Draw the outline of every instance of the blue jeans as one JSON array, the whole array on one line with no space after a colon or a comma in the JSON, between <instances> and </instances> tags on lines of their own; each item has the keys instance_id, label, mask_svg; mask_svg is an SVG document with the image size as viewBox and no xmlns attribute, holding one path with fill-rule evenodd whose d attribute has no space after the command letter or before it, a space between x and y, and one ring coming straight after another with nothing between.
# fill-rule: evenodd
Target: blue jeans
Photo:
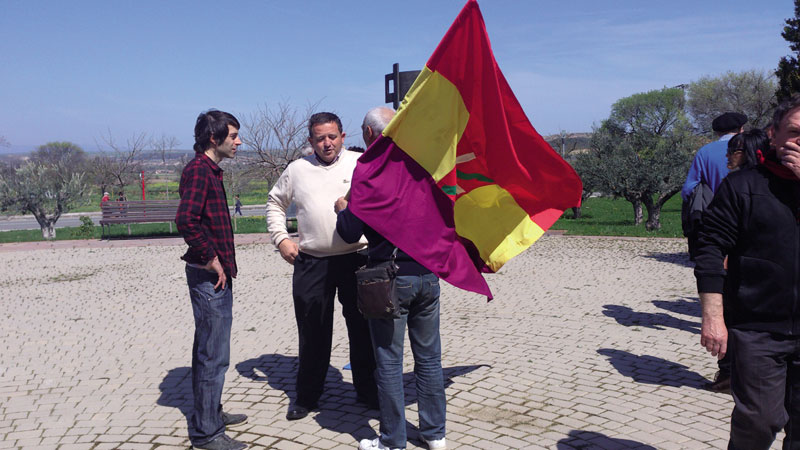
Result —
<instances>
[{"instance_id":1,"label":"blue jeans","mask_svg":"<svg viewBox=\"0 0 800 450\"><path fill-rule=\"evenodd\" d=\"M406 432L404 391L403 382L403 349L405 329L408 324L409 338L415 364L414 368L419 416L419 432L424 439L431 440L445 438L446 403L441 362L441 343L439 329L439 300L440 290L438 278L432 274L418 276L398 276L397 281L399 308L399 317L392 319L370 319L369 323L377 366L376 375L380 408L380 440L387 447L405 448L407 439Z\"/></svg>"},{"instance_id":2,"label":"blue jeans","mask_svg":"<svg viewBox=\"0 0 800 450\"><path fill-rule=\"evenodd\" d=\"M221 400L225 374L229 366L230 352L230 340L232 321L232 280L228 277L226 288L213 289L218 279L217 274L186 265L186 273L194 317L195 329L192 357L192 385L194 405L194 412L190 420L189 435L192 444L199 445L206 443L224 433L225 429L221 415L222 411Z\"/></svg>"}]
</instances>

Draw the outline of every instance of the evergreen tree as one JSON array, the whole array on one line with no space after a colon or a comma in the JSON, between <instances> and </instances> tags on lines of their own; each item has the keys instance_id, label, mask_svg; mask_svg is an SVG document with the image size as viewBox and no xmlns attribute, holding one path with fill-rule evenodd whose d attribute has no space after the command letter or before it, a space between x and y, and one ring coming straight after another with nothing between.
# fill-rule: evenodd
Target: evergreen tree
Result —
<instances>
[{"instance_id":1,"label":"evergreen tree","mask_svg":"<svg viewBox=\"0 0 800 450\"><path fill-rule=\"evenodd\" d=\"M776 73L779 82L779 86L776 94L778 102L789 98L792 94L800 92L800 62L796 56L800 56L800 0L795 0L795 18L786 19L786 25L781 35L789 44L790 49L795 52L795 56L788 56L781 58Z\"/></svg>"}]
</instances>

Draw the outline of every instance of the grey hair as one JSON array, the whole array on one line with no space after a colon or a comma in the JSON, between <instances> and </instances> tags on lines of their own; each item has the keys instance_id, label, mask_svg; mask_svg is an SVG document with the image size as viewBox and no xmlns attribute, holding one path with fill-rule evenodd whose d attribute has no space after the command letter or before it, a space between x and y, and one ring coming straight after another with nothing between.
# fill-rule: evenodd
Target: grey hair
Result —
<instances>
[{"instance_id":1,"label":"grey hair","mask_svg":"<svg viewBox=\"0 0 800 450\"><path fill-rule=\"evenodd\" d=\"M385 128L391 120L395 113L393 109L383 106L379 106L369 110L365 116L362 126L362 130L368 126L372 129L374 133L378 134L382 133Z\"/></svg>"}]
</instances>

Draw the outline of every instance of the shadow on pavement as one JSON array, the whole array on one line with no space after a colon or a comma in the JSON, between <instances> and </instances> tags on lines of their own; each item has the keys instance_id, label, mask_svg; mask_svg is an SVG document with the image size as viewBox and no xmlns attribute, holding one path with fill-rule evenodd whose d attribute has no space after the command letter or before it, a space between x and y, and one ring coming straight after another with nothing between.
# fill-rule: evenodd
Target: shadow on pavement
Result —
<instances>
[{"instance_id":1,"label":"shadow on pavement","mask_svg":"<svg viewBox=\"0 0 800 450\"><path fill-rule=\"evenodd\" d=\"M193 410L193 399L191 373L191 367L179 367L170 370L159 385L159 389L161 394L157 401L158 405L178 408L185 417L188 431L190 424L189 420Z\"/></svg>"},{"instance_id":2,"label":"shadow on pavement","mask_svg":"<svg viewBox=\"0 0 800 450\"><path fill-rule=\"evenodd\" d=\"M629 307L617 305L604 305L603 314L613 318L620 324L626 326L640 326L664 331L664 327L673 328L697 334L700 334L700 323L677 318L665 313L653 313L635 312Z\"/></svg>"},{"instance_id":3,"label":"shadow on pavement","mask_svg":"<svg viewBox=\"0 0 800 450\"><path fill-rule=\"evenodd\" d=\"M369 423L369 419L379 419L379 412L356 402L356 395L351 383L344 381L341 372L330 366L325 383L325 391L319 401L320 406L314 419L321 427L340 433L350 434L356 441L378 437ZM274 389L283 391L293 402L296 395L294 389L298 357L278 354L264 354L257 358L250 359L237 364L236 369L241 376L257 381L264 381ZM481 367L491 367L486 365L443 367L445 389L453 383L452 378L465 375ZM404 373L403 379L406 406L417 402L414 372ZM407 422L407 435L411 438L418 435L417 427Z\"/></svg>"},{"instance_id":4,"label":"shadow on pavement","mask_svg":"<svg viewBox=\"0 0 800 450\"><path fill-rule=\"evenodd\" d=\"M356 401L356 395L351 383L344 381L341 372L333 367L329 367L324 388L324 392L319 402L319 407L314 415L314 419L321 427L338 433L349 434L356 442L362 439L378 437L369 423L369 419L378 419L378 410L371 410ZM295 379L298 362L298 357L278 354L264 354L257 358L250 359L236 364L236 369L241 376L257 381L265 381L271 388L282 391L287 395L291 402L295 402Z\"/></svg>"},{"instance_id":5,"label":"shadow on pavement","mask_svg":"<svg viewBox=\"0 0 800 450\"><path fill-rule=\"evenodd\" d=\"M701 305L698 297L690 297L671 301L661 300L653 300L652 302L656 307L675 313L687 315L700 318L702 315Z\"/></svg>"},{"instance_id":6,"label":"shadow on pavement","mask_svg":"<svg viewBox=\"0 0 800 450\"><path fill-rule=\"evenodd\" d=\"M694 264L689 258L688 252L669 253L659 252L652 252L646 255L643 255L644 257L657 260L657 261L670 263L692 268L694 267Z\"/></svg>"},{"instance_id":7,"label":"shadow on pavement","mask_svg":"<svg viewBox=\"0 0 800 450\"><path fill-rule=\"evenodd\" d=\"M626 449L655 450L655 447L649 446L632 440L612 438L600 433L580 430L572 430L567 438L561 439L557 444L556 449L561 450L586 449L600 449L607 450Z\"/></svg>"},{"instance_id":8,"label":"shadow on pavement","mask_svg":"<svg viewBox=\"0 0 800 450\"><path fill-rule=\"evenodd\" d=\"M676 387L685 386L703 390L707 382L704 377L690 370L686 366L663 359L647 355L636 355L625 351L610 349L598 349L598 353L607 357L612 365L620 374L632 378L636 383L653 384Z\"/></svg>"}]
</instances>

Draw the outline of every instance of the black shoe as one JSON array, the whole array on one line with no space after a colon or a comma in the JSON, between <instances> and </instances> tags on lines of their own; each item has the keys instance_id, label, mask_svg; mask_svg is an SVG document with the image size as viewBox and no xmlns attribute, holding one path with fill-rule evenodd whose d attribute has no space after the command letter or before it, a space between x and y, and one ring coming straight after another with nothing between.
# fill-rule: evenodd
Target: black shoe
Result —
<instances>
[{"instance_id":1,"label":"black shoe","mask_svg":"<svg viewBox=\"0 0 800 450\"><path fill-rule=\"evenodd\" d=\"M710 382L706 385L706 389L713 392L724 393L730 393L731 382L730 373L717 372L714 381Z\"/></svg>"},{"instance_id":2,"label":"black shoe","mask_svg":"<svg viewBox=\"0 0 800 450\"><path fill-rule=\"evenodd\" d=\"M198 445L193 445L193 448L197 449L214 450L242 450L247 448L247 445L241 442L235 440L229 437L225 433L204 444Z\"/></svg>"},{"instance_id":3,"label":"black shoe","mask_svg":"<svg viewBox=\"0 0 800 450\"><path fill-rule=\"evenodd\" d=\"M226 427L230 427L243 424L247 422L248 417L244 414L230 414L223 411L222 414L222 421Z\"/></svg>"},{"instance_id":4,"label":"black shoe","mask_svg":"<svg viewBox=\"0 0 800 450\"><path fill-rule=\"evenodd\" d=\"M295 404L290 405L286 416L287 420L298 420L303 418L307 416L311 410L316 408L316 405L309 408L300 405L295 403Z\"/></svg>"}]
</instances>

